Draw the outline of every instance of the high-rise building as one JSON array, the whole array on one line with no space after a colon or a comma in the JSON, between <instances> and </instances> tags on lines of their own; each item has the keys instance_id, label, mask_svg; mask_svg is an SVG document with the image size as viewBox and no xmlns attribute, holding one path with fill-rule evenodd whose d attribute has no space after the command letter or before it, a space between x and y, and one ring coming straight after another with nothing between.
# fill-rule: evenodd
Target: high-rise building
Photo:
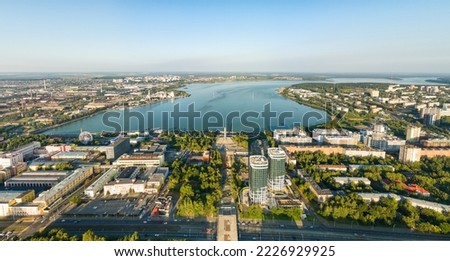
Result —
<instances>
[{"instance_id":1,"label":"high-rise building","mask_svg":"<svg viewBox=\"0 0 450 261\"><path fill-rule=\"evenodd\" d=\"M421 155L421 148L409 146L401 146L399 154L399 160L403 163L407 163L420 161Z\"/></svg>"},{"instance_id":2,"label":"high-rise building","mask_svg":"<svg viewBox=\"0 0 450 261\"><path fill-rule=\"evenodd\" d=\"M278 148L269 148L268 150L269 162L269 188L273 191L279 191L283 189L285 172L286 172L285 167L286 155L284 151L282 149Z\"/></svg>"},{"instance_id":3,"label":"high-rise building","mask_svg":"<svg viewBox=\"0 0 450 261\"><path fill-rule=\"evenodd\" d=\"M418 142L420 137L421 129L421 127L417 126L410 125L407 127L406 140L406 141L411 142Z\"/></svg>"},{"instance_id":4,"label":"high-rise building","mask_svg":"<svg viewBox=\"0 0 450 261\"><path fill-rule=\"evenodd\" d=\"M250 191L250 198L253 203L259 204L263 204L267 202L267 196L268 174L268 169L269 165L266 157L261 155L254 155L249 157L249 163L250 167L249 171Z\"/></svg>"}]
</instances>

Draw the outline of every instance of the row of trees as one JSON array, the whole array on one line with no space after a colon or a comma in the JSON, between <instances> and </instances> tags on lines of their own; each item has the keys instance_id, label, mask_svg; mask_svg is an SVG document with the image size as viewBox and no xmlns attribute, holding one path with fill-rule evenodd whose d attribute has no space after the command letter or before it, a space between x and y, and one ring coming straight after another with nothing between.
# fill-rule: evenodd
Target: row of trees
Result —
<instances>
[{"instance_id":1,"label":"row of trees","mask_svg":"<svg viewBox=\"0 0 450 261\"><path fill-rule=\"evenodd\" d=\"M249 138L247 134L245 133L238 133L234 135L233 135L232 139L240 146L246 149L248 149L249 142Z\"/></svg>"},{"instance_id":2,"label":"row of trees","mask_svg":"<svg viewBox=\"0 0 450 261\"><path fill-rule=\"evenodd\" d=\"M320 215L335 220L352 220L367 225L374 225L379 224L391 226L396 224L403 225L409 228L423 232L440 233L446 234L450 233L450 213L445 214L426 208L417 208L413 206L409 200L396 201L395 199L382 197L378 202L373 202L367 203L361 197L356 194L350 194L346 196L338 196L334 197L324 204L319 212Z\"/></svg>"},{"instance_id":3,"label":"row of trees","mask_svg":"<svg viewBox=\"0 0 450 261\"><path fill-rule=\"evenodd\" d=\"M74 168L74 167L71 163L65 162L67 163L58 163L54 165L45 165L37 166L36 170L56 170L60 171L67 170L73 170Z\"/></svg>"},{"instance_id":4,"label":"row of trees","mask_svg":"<svg viewBox=\"0 0 450 261\"><path fill-rule=\"evenodd\" d=\"M107 239L106 237L97 235L91 230L87 230L87 231L83 233L81 237L75 235L71 236L62 228L55 228L50 230L46 230L42 232L35 233L29 240L34 241L106 241ZM137 241L141 240L139 233L136 230L134 233L118 238L118 241Z\"/></svg>"},{"instance_id":5,"label":"row of trees","mask_svg":"<svg viewBox=\"0 0 450 261\"><path fill-rule=\"evenodd\" d=\"M180 147L180 149L184 150L188 150L196 152L208 150L212 148L212 146L216 139L215 137L215 133L211 132L205 132L204 134L197 132L188 132L186 133L181 133L176 136L176 145Z\"/></svg>"},{"instance_id":6,"label":"row of trees","mask_svg":"<svg viewBox=\"0 0 450 261\"><path fill-rule=\"evenodd\" d=\"M236 159L233 163L233 164L230 171L231 177L231 190L232 196L235 200L237 203L239 194L240 191L245 185L244 181L241 178L241 172L248 172L248 170L247 166L238 159Z\"/></svg>"},{"instance_id":7,"label":"row of trees","mask_svg":"<svg viewBox=\"0 0 450 261\"><path fill-rule=\"evenodd\" d=\"M245 212L241 212L241 218L258 219L276 219L295 220L297 221L301 219L302 209L298 207L291 207L287 208L279 207L275 207L271 208L268 212L264 213L263 208L259 205L250 205Z\"/></svg>"},{"instance_id":8,"label":"row of trees","mask_svg":"<svg viewBox=\"0 0 450 261\"><path fill-rule=\"evenodd\" d=\"M321 171L317 169L316 165L321 164L351 164L374 165L387 165L391 166L395 169L376 166L369 167L346 174L350 176L366 177L376 184L380 184L381 179L386 179L394 181L397 180L404 182L415 183L423 187L430 192L432 196L429 200L450 204L450 157L443 157L425 158L418 162L408 164L404 164L393 158L361 157L347 157L342 154L335 154L327 155L322 152L319 151L315 152L308 152L296 153L297 167L304 169L316 182L325 184L330 187L336 187L331 178L334 176L339 176L343 173L334 171ZM401 185L397 183L393 183L389 185L381 185L377 188L388 192L392 192L406 195L407 193ZM405 173L413 174L409 180L405 175Z\"/></svg>"},{"instance_id":9,"label":"row of trees","mask_svg":"<svg viewBox=\"0 0 450 261\"><path fill-rule=\"evenodd\" d=\"M44 146L55 143L62 143L63 141L62 139L58 138L49 138L48 136L40 134L34 134L30 135L24 135L11 138L6 141L2 142L0 142L0 151L8 150L12 150L21 146L27 144L31 142L36 141L40 142L42 146Z\"/></svg>"},{"instance_id":10,"label":"row of trees","mask_svg":"<svg viewBox=\"0 0 450 261\"><path fill-rule=\"evenodd\" d=\"M216 214L218 210L216 205L220 200L222 195L221 182L222 176L220 170L222 166L222 160L220 152L212 149L210 155L211 159L209 165L205 166L198 166L188 165L177 158L172 164L172 173L169 179L169 189L179 192L178 215L187 217L204 216L210 217Z\"/></svg>"}]
</instances>

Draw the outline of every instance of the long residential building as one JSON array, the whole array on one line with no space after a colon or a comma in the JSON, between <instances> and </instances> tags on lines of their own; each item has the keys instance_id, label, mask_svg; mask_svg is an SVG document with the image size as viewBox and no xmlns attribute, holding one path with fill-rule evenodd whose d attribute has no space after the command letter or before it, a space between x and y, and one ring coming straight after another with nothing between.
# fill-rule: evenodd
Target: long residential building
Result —
<instances>
[{"instance_id":1,"label":"long residential building","mask_svg":"<svg viewBox=\"0 0 450 261\"><path fill-rule=\"evenodd\" d=\"M333 177L333 180L337 183L342 185L354 183L355 184L362 183L367 186L369 186L371 185L371 181L367 178L363 177Z\"/></svg>"},{"instance_id":2,"label":"long residential building","mask_svg":"<svg viewBox=\"0 0 450 261\"><path fill-rule=\"evenodd\" d=\"M344 154L350 157L366 157L368 156L384 158L386 157L386 152L381 150L370 149L366 149L346 148L339 146L304 146L284 145L279 146L289 155L296 152L311 152L320 151L327 155L334 154Z\"/></svg>"},{"instance_id":3,"label":"long residential building","mask_svg":"<svg viewBox=\"0 0 450 261\"><path fill-rule=\"evenodd\" d=\"M141 154L136 153L131 155L125 154L123 155L113 163L113 165L124 166L138 166L153 167L162 166L165 162L164 158L164 154L140 153Z\"/></svg>"},{"instance_id":4,"label":"long residential building","mask_svg":"<svg viewBox=\"0 0 450 261\"><path fill-rule=\"evenodd\" d=\"M310 191L316 196L317 200L319 203L323 203L333 196L332 191L326 188L322 188L315 182L313 178L309 177L304 177L304 178L306 182L309 186Z\"/></svg>"},{"instance_id":5,"label":"long residential building","mask_svg":"<svg viewBox=\"0 0 450 261\"><path fill-rule=\"evenodd\" d=\"M304 131L300 129L296 128L292 129L277 129L273 131L273 138L280 144L307 144L312 143L312 137L308 136L308 134Z\"/></svg>"},{"instance_id":6,"label":"long residential building","mask_svg":"<svg viewBox=\"0 0 450 261\"><path fill-rule=\"evenodd\" d=\"M408 200L411 202L412 206L417 207L430 209L443 213L449 213L450 211L450 206L442 204L424 200L409 197L397 195L398 194L388 193L356 193L363 198L363 200L376 202L380 200L381 197L389 198L393 198L397 201L404 200Z\"/></svg>"},{"instance_id":7,"label":"long residential building","mask_svg":"<svg viewBox=\"0 0 450 261\"><path fill-rule=\"evenodd\" d=\"M422 148L411 146L403 146L400 151L399 158L400 161L404 163L415 162L420 161L421 158L424 157L430 158L437 157L441 156L448 157L450 156L450 148Z\"/></svg>"},{"instance_id":8,"label":"long residential building","mask_svg":"<svg viewBox=\"0 0 450 261\"><path fill-rule=\"evenodd\" d=\"M89 177L93 175L93 167L83 167L75 170L64 179L60 182L48 190L41 193L32 203L41 203L48 207L49 207L58 200L63 198L76 189Z\"/></svg>"},{"instance_id":9,"label":"long residential building","mask_svg":"<svg viewBox=\"0 0 450 261\"><path fill-rule=\"evenodd\" d=\"M92 198L94 198L99 192L103 190L103 186L112 180L117 176L119 172L118 169L113 167L113 168L108 169L105 173L87 188L84 192L84 194Z\"/></svg>"}]
</instances>

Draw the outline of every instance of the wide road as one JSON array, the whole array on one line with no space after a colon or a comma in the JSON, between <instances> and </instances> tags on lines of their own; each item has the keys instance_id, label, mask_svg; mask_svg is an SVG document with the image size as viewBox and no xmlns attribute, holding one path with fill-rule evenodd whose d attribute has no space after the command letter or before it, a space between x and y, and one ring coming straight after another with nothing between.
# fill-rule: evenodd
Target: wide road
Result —
<instances>
[{"instance_id":1,"label":"wide road","mask_svg":"<svg viewBox=\"0 0 450 261\"><path fill-rule=\"evenodd\" d=\"M66 218L57 220L50 225L49 228L64 228L70 235L82 235L86 230L91 229L97 234L113 239L131 234L135 231L139 232L140 236L144 239L159 240L168 239L191 240L215 240L215 235L206 234L206 228L211 228L215 230L217 224L204 221L188 220L186 219L174 221L154 220L146 220L114 218ZM320 226L299 228L294 224L284 223L279 225L276 221L272 223L239 225L239 240L288 241L319 241L378 240L450 240L450 235L429 234L414 232L406 232L403 230L380 231L371 227L355 227L351 228L329 227Z\"/></svg>"},{"instance_id":2,"label":"wide road","mask_svg":"<svg viewBox=\"0 0 450 261\"><path fill-rule=\"evenodd\" d=\"M332 240L336 241L353 240L428 240L450 240L450 235L431 234L412 232L405 232L405 230L398 230L392 229L392 231L384 230L383 231L369 227L340 228L338 227L325 227L321 226L297 228L293 225L287 225L265 224L264 226L248 224L244 226L240 226L240 240Z\"/></svg>"},{"instance_id":3,"label":"wide road","mask_svg":"<svg viewBox=\"0 0 450 261\"><path fill-rule=\"evenodd\" d=\"M175 221L154 220L123 218L61 218L52 223L47 229L58 228L62 228L67 231L70 235L82 235L85 231L90 230L94 231L98 235L105 236L112 239L131 234L136 231L138 231L141 237L145 239L174 238L190 240L214 240L216 236L205 233L207 228L215 229L216 224L205 221L199 221L186 219Z\"/></svg>"}]
</instances>

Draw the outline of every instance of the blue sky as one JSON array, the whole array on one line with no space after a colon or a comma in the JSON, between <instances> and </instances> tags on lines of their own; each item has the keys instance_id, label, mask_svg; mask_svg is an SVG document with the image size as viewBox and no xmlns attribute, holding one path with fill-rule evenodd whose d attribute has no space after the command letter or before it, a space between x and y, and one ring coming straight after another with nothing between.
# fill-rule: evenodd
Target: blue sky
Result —
<instances>
[{"instance_id":1,"label":"blue sky","mask_svg":"<svg viewBox=\"0 0 450 261\"><path fill-rule=\"evenodd\" d=\"M444 1L291 1L79 1L42 1L2 0L0 4L0 72L42 72L165 71L297 72L389 72L450 73L450 1Z\"/></svg>"}]
</instances>

